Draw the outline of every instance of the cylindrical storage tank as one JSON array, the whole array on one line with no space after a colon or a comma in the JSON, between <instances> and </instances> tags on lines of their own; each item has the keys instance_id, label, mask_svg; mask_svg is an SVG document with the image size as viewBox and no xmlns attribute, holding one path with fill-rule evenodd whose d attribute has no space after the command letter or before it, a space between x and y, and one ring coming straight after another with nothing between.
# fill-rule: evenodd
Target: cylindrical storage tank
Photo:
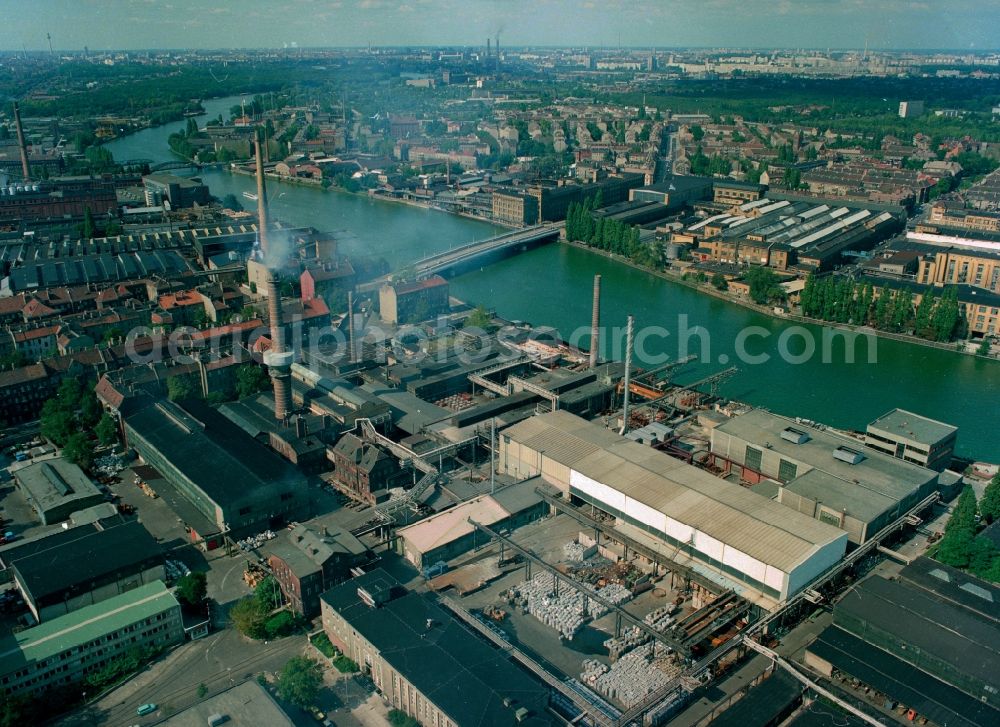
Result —
<instances>
[{"instance_id":1,"label":"cylindrical storage tank","mask_svg":"<svg viewBox=\"0 0 1000 727\"><path fill-rule=\"evenodd\" d=\"M669 260L676 260L680 258L681 245L677 243L668 243L665 248L666 258Z\"/></svg>"}]
</instances>

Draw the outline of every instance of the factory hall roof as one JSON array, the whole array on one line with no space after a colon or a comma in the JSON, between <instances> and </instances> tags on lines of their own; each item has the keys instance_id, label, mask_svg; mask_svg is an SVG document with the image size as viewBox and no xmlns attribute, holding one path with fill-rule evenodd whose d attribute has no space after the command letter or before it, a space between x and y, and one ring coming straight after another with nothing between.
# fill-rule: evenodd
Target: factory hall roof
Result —
<instances>
[{"instance_id":1,"label":"factory hall roof","mask_svg":"<svg viewBox=\"0 0 1000 727\"><path fill-rule=\"evenodd\" d=\"M56 458L28 465L15 471L14 476L22 488L28 492L40 510L47 510L65 503L79 501L101 496L101 492L79 466L61 458Z\"/></svg>"},{"instance_id":2,"label":"factory hall roof","mask_svg":"<svg viewBox=\"0 0 1000 727\"><path fill-rule=\"evenodd\" d=\"M955 605L974 612L1000 626L1000 587L922 555L903 568L899 575L902 581L929 592L937 598L951 602Z\"/></svg>"},{"instance_id":3,"label":"factory hall roof","mask_svg":"<svg viewBox=\"0 0 1000 727\"><path fill-rule=\"evenodd\" d=\"M830 663L840 671L853 676L896 701L905 704L936 724L952 727L979 727L1000 722L1000 712L991 706L983 703L953 686L836 626L829 626L809 647L809 651Z\"/></svg>"},{"instance_id":4,"label":"factory hall roof","mask_svg":"<svg viewBox=\"0 0 1000 727\"><path fill-rule=\"evenodd\" d=\"M810 472L803 472L785 486L793 492L830 503L829 494L835 492L856 506L855 515L861 511L884 512L886 503L902 500L921 486L937 478L938 473L865 447L863 443L828 430L811 427L761 409L754 409L718 425L712 432L713 452L726 455L725 447L716 445L716 433L726 434L810 467ZM833 457L833 452L842 446L859 452L863 457L856 465ZM781 436L787 430L806 434L808 438L799 444Z\"/></svg>"},{"instance_id":5,"label":"factory hall roof","mask_svg":"<svg viewBox=\"0 0 1000 727\"><path fill-rule=\"evenodd\" d=\"M236 499L241 499L258 487L268 487L281 481L304 486L304 478L278 455L252 437L218 411L200 401L192 399L180 403L161 401L151 403L126 417L126 425L157 450L169 454L171 464L213 500L223 506Z\"/></svg>"},{"instance_id":6,"label":"factory hall roof","mask_svg":"<svg viewBox=\"0 0 1000 727\"><path fill-rule=\"evenodd\" d=\"M358 595L359 588L396 583L382 568L336 586L320 597L345 619L349 626L376 649L387 663L446 715L452 723L466 727L507 727L516 723L528 727L540 727L554 724L547 711L548 689L530 677L498 650L475 636L427 596L413 592L393 598L375 608L368 607ZM528 710L527 716L518 723L514 714L520 709ZM505 705L504 699L512 699L510 706Z\"/></svg>"},{"instance_id":7,"label":"factory hall roof","mask_svg":"<svg viewBox=\"0 0 1000 727\"><path fill-rule=\"evenodd\" d=\"M136 572L162 559L161 547L140 522L132 521L103 530L95 530L79 538L62 541L53 546L19 558L12 565L36 604L68 591L86 591L103 578L111 576L117 577Z\"/></svg>"},{"instance_id":8,"label":"factory hall roof","mask_svg":"<svg viewBox=\"0 0 1000 727\"><path fill-rule=\"evenodd\" d=\"M838 604L834 614L834 624L852 632L860 630L865 634L888 634L890 638L908 645L907 653L915 654L912 658L946 664L950 671L968 675L994 687L994 693L1000 689L1000 625L956 603L935 597L933 593L906 584L877 577L870 577L849 591Z\"/></svg>"},{"instance_id":9,"label":"factory hall roof","mask_svg":"<svg viewBox=\"0 0 1000 727\"><path fill-rule=\"evenodd\" d=\"M510 513L488 495L477 498L441 512L412 525L399 529L396 534L421 553L426 553L440 546L458 539L473 532L475 528L469 521L470 519L488 526L509 517Z\"/></svg>"},{"instance_id":10,"label":"factory hall roof","mask_svg":"<svg viewBox=\"0 0 1000 727\"><path fill-rule=\"evenodd\" d=\"M627 497L715 538L752 557L787 573L808 560L819 548L847 537L843 531L814 519L652 448L627 439L597 424L560 410L537 416L514 425L501 434L604 485L613 488Z\"/></svg>"}]
</instances>

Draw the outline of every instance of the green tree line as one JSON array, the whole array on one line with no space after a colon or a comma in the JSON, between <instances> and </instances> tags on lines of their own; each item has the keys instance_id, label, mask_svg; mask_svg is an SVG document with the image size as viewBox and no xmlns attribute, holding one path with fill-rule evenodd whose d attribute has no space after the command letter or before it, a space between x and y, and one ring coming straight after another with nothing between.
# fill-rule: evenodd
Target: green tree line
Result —
<instances>
[{"instance_id":1,"label":"green tree line","mask_svg":"<svg viewBox=\"0 0 1000 727\"><path fill-rule=\"evenodd\" d=\"M1000 583L1000 553L990 540L976 535L981 525L994 523L1000 516L1000 475L995 475L987 486L978 504L972 487L966 486L960 496L945 529L945 533L935 554L936 559L945 564L968 571L981 578Z\"/></svg>"},{"instance_id":2,"label":"green tree line","mask_svg":"<svg viewBox=\"0 0 1000 727\"><path fill-rule=\"evenodd\" d=\"M964 306L958 301L956 286L947 287L940 295L934 289L927 289L915 307L913 293L907 289L882 288L878 296L871 283L860 283L849 278L829 276L821 277L809 274L800 298L803 315L825 321L870 326L880 330L899 333L913 330L915 335L932 341L947 342L965 337L967 330L967 323L963 315Z\"/></svg>"}]
</instances>

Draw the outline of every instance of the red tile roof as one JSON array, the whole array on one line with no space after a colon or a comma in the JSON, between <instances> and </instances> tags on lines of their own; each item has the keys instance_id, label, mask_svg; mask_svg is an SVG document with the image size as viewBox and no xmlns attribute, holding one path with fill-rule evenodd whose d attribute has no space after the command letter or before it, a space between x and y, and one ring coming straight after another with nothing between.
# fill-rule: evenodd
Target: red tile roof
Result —
<instances>
[{"instance_id":1,"label":"red tile roof","mask_svg":"<svg viewBox=\"0 0 1000 727\"><path fill-rule=\"evenodd\" d=\"M438 275L434 275L425 279L417 281L404 283L399 283L394 286L397 295L414 292L419 290L448 285L447 281L442 277Z\"/></svg>"},{"instance_id":2,"label":"red tile roof","mask_svg":"<svg viewBox=\"0 0 1000 727\"><path fill-rule=\"evenodd\" d=\"M54 326L46 326L28 330L16 332L13 334L15 341L26 341L56 335L61 327L55 324Z\"/></svg>"},{"instance_id":3,"label":"red tile roof","mask_svg":"<svg viewBox=\"0 0 1000 727\"><path fill-rule=\"evenodd\" d=\"M27 302L22 310L25 319L40 318L48 317L56 315L57 311L46 305L36 298L32 298Z\"/></svg>"},{"instance_id":4,"label":"red tile roof","mask_svg":"<svg viewBox=\"0 0 1000 727\"><path fill-rule=\"evenodd\" d=\"M14 296L0 298L0 316L5 315L9 315L21 312L25 305L26 301L24 293Z\"/></svg>"},{"instance_id":5,"label":"red tile roof","mask_svg":"<svg viewBox=\"0 0 1000 727\"><path fill-rule=\"evenodd\" d=\"M44 364L39 363L12 369L14 370L0 372L0 389L21 384L33 380L46 379L49 375L49 371Z\"/></svg>"},{"instance_id":6,"label":"red tile roof","mask_svg":"<svg viewBox=\"0 0 1000 727\"><path fill-rule=\"evenodd\" d=\"M167 310L176 307L196 305L204 305L202 298L195 291L189 290L185 290L174 293L161 295L159 299L159 304L162 309Z\"/></svg>"},{"instance_id":7,"label":"red tile roof","mask_svg":"<svg viewBox=\"0 0 1000 727\"><path fill-rule=\"evenodd\" d=\"M107 375L103 375L95 387L95 394L108 405L116 409L119 408L124 400L124 394L118 391Z\"/></svg>"}]
</instances>

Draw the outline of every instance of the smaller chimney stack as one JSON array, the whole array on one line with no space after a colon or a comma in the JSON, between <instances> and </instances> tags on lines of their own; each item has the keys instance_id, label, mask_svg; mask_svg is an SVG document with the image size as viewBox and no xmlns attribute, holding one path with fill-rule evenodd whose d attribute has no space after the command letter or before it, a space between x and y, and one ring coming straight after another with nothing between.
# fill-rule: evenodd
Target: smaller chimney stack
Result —
<instances>
[{"instance_id":1,"label":"smaller chimney stack","mask_svg":"<svg viewBox=\"0 0 1000 727\"><path fill-rule=\"evenodd\" d=\"M625 435L629 430L629 417L631 376L634 323L634 317L630 314L627 319L625 362L623 404L623 422L620 434Z\"/></svg>"},{"instance_id":2,"label":"smaller chimney stack","mask_svg":"<svg viewBox=\"0 0 1000 727\"><path fill-rule=\"evenodd\" d=\"M594 277L593 293L592 324L589 358L589 367L594 370L597 367L600 335L599 329L600 325L600 309L601 275L597 273Z\"/></svg>"},{"instance_id":3,"label":"smaller chimney stack","mask_svg":"<svg viewBox=\"0 0 1000 727\"><path fill-rule=\"evenodd\" d=\"M22 171L24 182L30 181L30 172L28 152L23 130L19 108L19 104L15 101L13 104L13 109L16 132L20 153L22 167Z\"/></svg>"}]
</instances>

